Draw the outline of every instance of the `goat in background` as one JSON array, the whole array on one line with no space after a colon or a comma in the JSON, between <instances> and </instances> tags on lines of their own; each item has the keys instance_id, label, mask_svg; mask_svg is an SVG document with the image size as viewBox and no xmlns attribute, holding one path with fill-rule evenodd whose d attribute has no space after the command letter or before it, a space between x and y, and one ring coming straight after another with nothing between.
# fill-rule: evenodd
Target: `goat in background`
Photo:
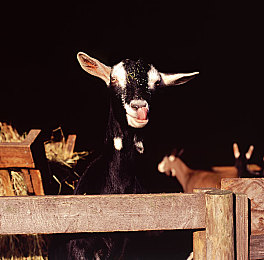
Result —
<instances>
[{"instance_id":1,"label":"goat in background","mask_svg":"<svg viewBox=\"0 0 264 260\"><path fill-rule=\"evenodd\" d=\"M249 161L252 155L254 148L252 144L248 150L245 154L240 154L238 146L235 142L233 145L233 149L235 160L235 166L218 166L214 167L210 170L195 170L188 167L180 158L183 151L182 149L177 156L173 152L170 156L165 156L162 161L158 165L158 170L162 173L164 173L168 176L172 176L177 178L182 187L184 192L188 193L192 193L194 188L221 188L221 179L224 178L249 177L257 177L259 174L253 172L248 165L248 161ZM256 168L256 165L253 166Z\"/></svg>"}]
</instances>

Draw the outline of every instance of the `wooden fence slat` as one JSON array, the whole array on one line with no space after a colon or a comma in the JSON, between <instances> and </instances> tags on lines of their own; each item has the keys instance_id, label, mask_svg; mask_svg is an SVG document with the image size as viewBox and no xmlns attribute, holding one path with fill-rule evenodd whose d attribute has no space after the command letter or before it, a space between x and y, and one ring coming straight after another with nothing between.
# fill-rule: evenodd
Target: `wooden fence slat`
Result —
<instances>
[{"instance_id":1,"label":"wooden fence slat","mask_svg":"<svg viewBox=\"0 0 264 260\"><path fill-rule=\"evenodd\" d=\"M76 138L76 135L69 135L66 142L66 148L68 152L70 158L72 155L74 150Z\"/></svg>"},{"instance_id":2,"label":"wooden fence slat","mask_svg":"<svg viewBox=\"0 0 264 260\"><path fill-rule=\"evenodd\" d=\"M44 192L42 181L41 174L39 170L34 169L30 169L30 174L31 178L34 191L35 195L45 195Z\"/></svg>"},{"instance_id":3,"label":"wooden fence slat","mask_svg":"<svg viewBox=\"0 0 264 260\"><path fill-rule=\"evenodd\" d=\"M220 259L224 259L233 260L235 256L234 237L233 212L233 196L232 192L223 190L217 190L215 191L210 191L205 194L206 204L206 259L214 260Z\"/></svg>"},{"instance_id":4,"label":"wooden fence slat","mask_svg":"<svg viewBox=\"0 0 264 260\"><path fill-rule=\"evenodd\" d=\"M0 234L22 234L45 233L63 233L96 232L129 231L156 230L189 229L196 229L205 228L205 199L203 195L197 194L132 194L127 195L74 195L48 196L0 197Z\"/></svg>"},{"instance_id":5,"label":"wooden fence slat","mask_svg":"<svg viewBox=\"0 0 264 260\"><path fill-rule=\"evenodd\" d=\"M29 171L28 169L21 169L21 173L22 172L25 183L26 184L28 193L33 194L34 192L30 176Z\"/></svg>"},{"instance_id":6,"label":"wooden fence slat","mask_svg":"<svg viewBox=\"0 0 264 260\"><path fill-rule=\"evenodd\" d=\"M235 193L236 204L235 202L236 208L236 235L235 233L236 241L236 251L237 259L242 260L248 260L249 254L249 249L248 251L249 243L249 231L248 216L249 202L246 194L241 194L237 193L236 195Z\"/></svg>"},{"instance_id":7,"label":"wooden fence slat","mask_svg":"<svg viewBox=\"0 0 264 260\"><path fill-rule=\"evenodd\" d=\"M12 183L10 177L8 170L0 170L1 185L3 190L2 195L7 196L15 196Z\"/></svg>"},{"instance_id":8,"label":"wooden fence slat","mask_svg":"<svg viewBox=\"0 0 264 260\"><path fill-rule=\"evenodd\" d=\"M204 230L201 230L193 232L193 256L194 260L202 260L206 259L206 231ZM215 188L195 188L194 190L193 188L193 193L204 194L209 191L212 191L217 189Z\"/></svg>"}]
</instances>

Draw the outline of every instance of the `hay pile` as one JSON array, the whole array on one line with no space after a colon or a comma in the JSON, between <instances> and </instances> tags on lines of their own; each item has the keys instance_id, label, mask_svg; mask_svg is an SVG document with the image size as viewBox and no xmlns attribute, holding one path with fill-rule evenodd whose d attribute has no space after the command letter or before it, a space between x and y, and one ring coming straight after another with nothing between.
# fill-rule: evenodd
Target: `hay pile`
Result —
<instances>
[{"instance_id":1,"label":"hay pile","mask_svg":"<svg viewBox=\"0 0 264 260\"><path fill-rule=\"evenodd\" d=\"M74 190L75 184L80 177L78 173L75 172L73 168L77 163L81 159L83 159L90 153L85 151L81 152L74 152L69 149L68 144L62 131L61 126L53 131L52 135L50 140L44 143L45 151L47 159L51 162L58 163L66 168L71 169L66 171L62 166L61 170L57 170L53 171L51 165L50 169L52 172L52 176L55 181L59 184L59 188L57 194L61 194L62 186L64 184L72 190Z\"/></svg>"},{"instance_id":2,"label":"hay pile","mask_svg":"<svg viewBox=\"0 0 264 260\"><path fill-rule=\"evenodd\" d=\"M0 235L0 260L24 260L29 259L44 260L48 259L47 242L46 236L42 235ZM72 153L71 155L66 148L66 142L63 134L60 128L61 134L61 139L57 140L52 136L51 140L45 143L45 147L46 155L48 160L58 162L69 167L73 167L79 159L83 158L88 155L88 152ZM24 195L28 195L27 187L23 178L23 174L17 169L9 169L10 177L15 195L19 196ZM24 140L27 134L19 135L18 132L9 125L5 123L0 123L0 142L20 142ZM0 177L0 196L5 196L5 187L3 187L1 176ZM73 190L75 186L68 184ZM58 179L54 175L54 179Z\"/></svg>"},{"instance_id":3,"label":"hay pile","mask_svg":"<svg viewBox=\"0 0 264 260\"><path fill-rule=\"evenodd\" d=\"M20 142L24 140L26 136L26 133L22 134L24 135L19 135L16 129L13 129L11 125L9 125L6 123L1 123L0 121L0 142Z\"/></svg>"},{"instance_id":4,"label":"hay pile","mask_svg":"<svg viewBox=\"0 0 264 260\"><path fill-rule=\"evenodd\" d=\"M67 144L62 130L60 126L59 128L53 130L53 132L50 140L44 143L45 147L46 156L48 160L57 162L67 166L71 168L72 167L78 162L78 160L85 158L89 153L85 151L81 152L70 152L67 148Z\"/></svg>"}]
</instances>

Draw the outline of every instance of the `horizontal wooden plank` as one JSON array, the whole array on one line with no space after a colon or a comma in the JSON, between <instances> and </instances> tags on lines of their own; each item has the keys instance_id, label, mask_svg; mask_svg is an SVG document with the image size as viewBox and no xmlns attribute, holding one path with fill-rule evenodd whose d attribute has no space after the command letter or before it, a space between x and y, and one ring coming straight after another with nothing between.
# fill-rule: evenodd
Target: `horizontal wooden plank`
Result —
<instances>
[{"instance_id":1,"label":"horizontal wooden plank","mask_svg":"<svg viewBox=\"0 0 264 260\"><path fill-rule=\"evenodd\" d=\"M7 143L0 145L0 168L16 167L19 168L35 168L35 166L30 149L30 147L19 145L15 146L13 142L12 144L14 145L6 145Z\"/></svg>"},{"instance_id":2,"label":"horizontal wooden plank","mask_svg":"<svg viewBox=\"0 0 264 260\"><path fill-rule=\"evenodd\" d=\"M227 179L222 179L221 184L221 188L226 190L230 190L235 193L242 193L247 195L250 200L251 212L251 234L264 234L264 223L263 219L264 215L264 195L263 197L264 189L264 178L225 178Z\"/></svg>"},{"instance_id":3,"label":"horizontal wooden plank","mask_svg":"<svg viewBox=\"0 0 264 260\"><path fill-rule=\"evenodd\" d=\"M191 229L196 229L205 228L205 199L203 194L134 194L132 195L85 195L45 196L11 197L0 197L0 234L22 234L45 233L63 233L96 232L129 231L156 230Z\"/></svg>"}]
</instances>

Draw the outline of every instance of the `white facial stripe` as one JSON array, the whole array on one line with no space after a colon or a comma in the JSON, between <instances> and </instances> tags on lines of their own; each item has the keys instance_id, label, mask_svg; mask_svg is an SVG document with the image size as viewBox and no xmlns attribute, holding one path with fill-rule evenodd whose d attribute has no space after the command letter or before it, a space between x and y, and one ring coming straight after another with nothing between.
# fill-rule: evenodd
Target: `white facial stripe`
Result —
<instances>
[{"instance_id":1,"label":"white facial stripe","mask_svg":"<svg viewBox=\"0 0 264 260\"><path fill-rule=\"evenodd\" d=\"M120 63L114 66L112 70L111 76L118 81L119 86L121 86L123 88L127 87L126 86L126 80L127 74L125 69L123 65L123 62L120 62Z\"/></svg>"},{"instance_id":2,"label":"white facial stripe","mask_svg":"<svg viewBox=\"0 0 264 260\"><path fill-rule=\"evenodd\" d=\"M151 69L148 72L148 83L149 89L154 89L155 85L156 82L160 80L160 76L158 71L155 69L153 65L151 65Z\"/></svg>"},{"instance_id":3,"label":"white facial stripe","mask_svg":"<svg viewBox=\"0 0 264 260\"><path fill-rule=\"evenodd\" d=\"M115 137L114 140L114 145L115 149L119 151L123 148L122 139L119 137Z\"/></svg>"}]
</instances>

